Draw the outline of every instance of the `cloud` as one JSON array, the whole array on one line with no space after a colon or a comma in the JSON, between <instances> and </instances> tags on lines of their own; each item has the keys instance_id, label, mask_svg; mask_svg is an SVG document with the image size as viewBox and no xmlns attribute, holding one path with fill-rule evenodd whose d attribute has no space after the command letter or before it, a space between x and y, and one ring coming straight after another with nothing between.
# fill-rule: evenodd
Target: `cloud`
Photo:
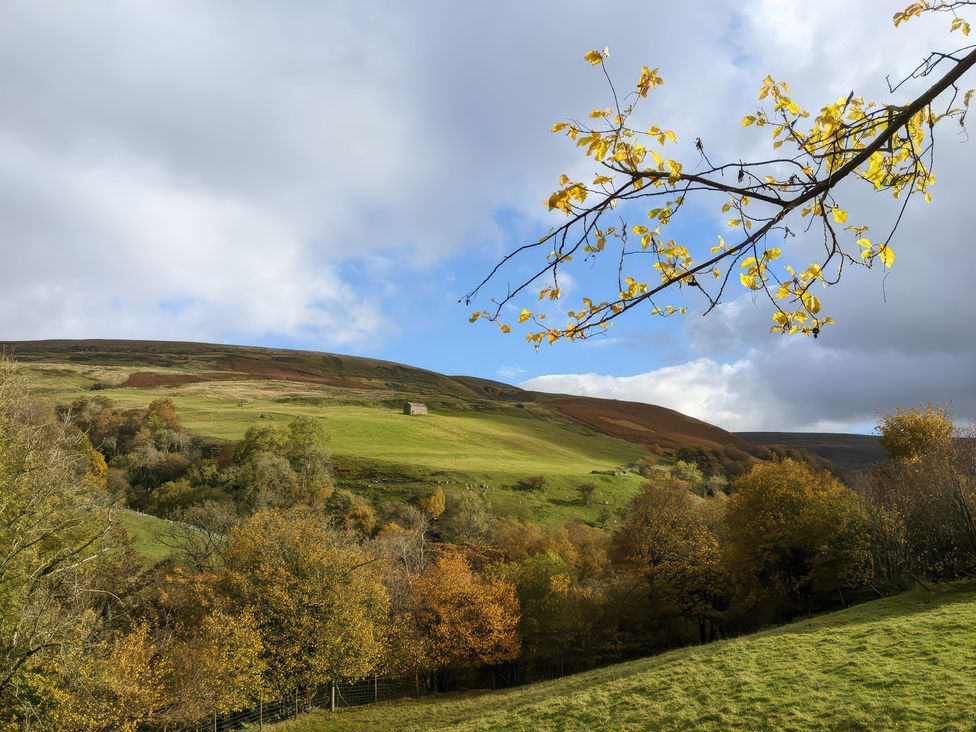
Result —
<instances>
[{"instance_id":1,"label":"cloud","mask_svg":"<svg viewBox=\"0 0 976 732\"><path fill-rule=\"evenodd\" d=\"M825 310L839 321L816 341L790 345L768 335L769 306L739 295L704 319L689 315L684 328L634 317L600 340L527 358L523 339L454 328L470 311L452 304L508 246L534 239L554 221L540 204L562 173L581 178L595 171L564 138L547 133L551 122L607 105L603 76L580 59L585 49L611 46L610 70L623 89L643 64L660 67L665 80L641 115L680 134L673 154L693 168L699 136L713 159L752 156L766 139L736 122L756 105L755 89L767 72L789 81L798 100L812 106L852 90L886 98L884 75L908 73L927 50L947 43L944 19L922 20L897 31L890 27L892 5L831 0L814 5L765 0L684 4L657 15L646 3L626 2L601 15L586 0L569 0L555 15L547 5L526 3L292 4L283 9L250 0L141 3L89 2L83 8L41 0L10 5L0 30L0 334L4 338L111 336L277 343L422 359L427 367L490 374L518 362L531 374L593 372L578 377L550 376L551 383L658 401L731 427L863 425L872 422L875 408L950 397L967 416L975 413L976 322L963 305L976 264L969 222L973 142L951 129L938 140L935 203L911 209L893 246L899 258L890 273L849 271L840 286L822 294ZM898 203L855 186L842 192L850 215L882 238ZM568 296L595 295L603 270L576 260L562 282ZM713 209L695 209L685 232L710 243L724 228ZM806 253L819 243L801 235L787 246ZM570 302L542 304L554 319Z\"/></svg>"},{"instance_id":2,"label":"cloud","mask_svg":"<svg viewBox=\"0 0 976 732\"><path fill-rule=\"evenodd\" d=\"M630 367L633 358L608 360L608 373L558 374L529 380L529 387L659 403L735 430L869 430L880 411L927 402L953 402L959 421L976 420L976 319L968 317L966 302L976 264L969 219L973 141L950 124L937 133L935 201L930 205L914 200L893 239L886 238L902 204L855 181L841 189L838 196L856 224L870 224L873 241L890 241L898 258L892 270L847 267L840 285L818 293L837 325L825 329L818 340L786 340L768 333L772 309L767 299L729 289L726 302L702 319L703 304L693 304L676 349L671 336L666 366L630 376L619 376L620 366ZM875 5L832 2L814 14L806 5L768 1L744 7L734 41L741 50L740 64L751 69L765 65L776 78L789 79L795 97L805 103L844 97L851 88L870 97L886 98L885 74L900 79L930 50L948 44L943 19L926 20L909 30L893 30ZM627 324L616 332L641 353L662 353L659 330ZM712 143L727 155L750 156L756 135L744 130L725 134ZM821 244L816 235L799 234L778 247L814 262ZM702 229L711 221L720 230L716 214L702 210ZM830 19L844 15L843 27ZM920 81L907 95L931 81ZM856 47L857 63L849 62Z\"/></svg>"},{"instance_id":3,"label":"cloud","mask_svg":"<svg viewBox=\"0 0 976 732\"><path fill-rule=\"evenodd\" d=\"M538 201L568 149L546 133L552 116L572 112L601 86L580 60L581 49L617 31L612 19L585 26L574 20L590 6L573 2L556 16L541 6L485 6L440 2L395 6L295 4L285 10L256 2L132 3L95 2L75 9L42 0L9 7L0 35L0 148L0 188L3 222L0 322L4 337L78 336L85 335L202 338L278 336L321 346L366 347L399 330L398 282L405 272L422 272L471 246L502 251L496 212L510 208L535 226L545 215ZM729 10L672 12L674 21L713 41L721 35ZM396 262L392 272L362 274L369 258ZM634 55L644 33L635 28L620 43ZM678 39L662 39L661 52L680 48ZM637 61L622 53L622 69Z\"/></svg>"},{"instance_id":4,"label":"cloud","mask_svg":"<svg viewBox=\"0 0 976 732\"><path fill-rule=\"evenodd\" d=\"M496 374L501 377L508 380L514 380L520 377L521 375L526 373L526 370L520 367L505 365L497 369Z\"/></svg>"},{"instance_id":5,"label":"cloud","mask_svg":"<svg viewBox=\"0 0 976 732\"><path fill-rule=\"evenodd\" d=\"M707 357L630 376L615 376L595 373L544 375L527 380L519 386L532 390L643 402L665 406L733 431L870 432L880 413L930 402L952 404L959 423L976 421L976 392L972 389L976 361L943 354L880 352L868 360L860 353L818 348L809 342L785 342L769 350L751 350L744 359L724 364Z\"/></svg>"},{"instance_id":6,"label":"cloud","mask_svg":"<svg viewBox=\"0 0 976 732\"><path fill-rule=\"evenodd\" d=\"M527 389L553 393L562 393L656 404L714 423L731 430L749 429L766 414L775 410L775 399L763 393L756 381L756 375L750 363L720 364L709 358L702 358L685 364L661 368L651 372L629 376L615 376L592 374L545 375L528 380L519 385Z\"/></svg>"}]
</instances>

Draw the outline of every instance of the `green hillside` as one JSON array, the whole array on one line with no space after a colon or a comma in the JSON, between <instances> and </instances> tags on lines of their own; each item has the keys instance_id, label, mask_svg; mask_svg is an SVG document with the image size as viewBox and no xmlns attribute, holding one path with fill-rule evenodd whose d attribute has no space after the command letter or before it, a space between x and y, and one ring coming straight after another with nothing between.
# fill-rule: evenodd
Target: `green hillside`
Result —
<instances>
[{"instance_id":1,"label":"green hillside","mask_svg":"<svg viewBox=\"0 0 976 732\"><path fill-rule=\"evenodd\" d=\"M286 732L392 729L405 730L640 730L677 729L748 730L769 729L814 730L843 729L972 730L976 692L976 587L970 583L944 587L933 593L917 590L742 638L682 650L548 682L504 691L387 703L329 713L310 714L274 729Z\"/></svg>"},{"instance_id":2,"label":"green hillside","mask_svg":"<svg viewBox=\"0 0 976 732\"><path fill-rule=\"evenodd\" d=\"M440 484L448 496L462 490L476 490L486 496L497 512L557 525L576 518L601 522L626 503L640 484L641 477L624 469L656 449L601 433L536 400L537 395L488 380L453 378L398 364L329 354L193 344L117 341L54 341L7 344L17 359L23 363L39 397L51 403L68 403L77 398L105 397L122 405L143 406L162 396L174 400L184 425L195 434L226 440L239 439L251 425L282 424L302 414L320 420L329 434L339 486L367 495L378 507L393 499L413 499ZM597 483L600 495L593 506L582 506L575 489L582 482ZM542 474L549 480L543 492L517 490L520 478ZM431 415L413 418L401 412L407 400L426 402Z\"/></svg>"}]
</instances>

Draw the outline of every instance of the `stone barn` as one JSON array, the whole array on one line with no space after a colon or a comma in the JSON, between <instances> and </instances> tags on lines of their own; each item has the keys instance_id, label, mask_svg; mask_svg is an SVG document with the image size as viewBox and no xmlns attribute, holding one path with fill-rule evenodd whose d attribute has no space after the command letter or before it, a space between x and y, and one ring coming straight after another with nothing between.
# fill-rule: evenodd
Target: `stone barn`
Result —
<instances>
[{"instance_id":1,"label":"stone barn","mask_svg":"<svg viewBox=\"0 0 976 732\"><path fill-rule=\"evenodd\" d=\"M428 415L428 410L426 405L422 403L408 402L404 406L403 413L407 415L417 416L422 415Z\"/></svg>"}]
</instances>

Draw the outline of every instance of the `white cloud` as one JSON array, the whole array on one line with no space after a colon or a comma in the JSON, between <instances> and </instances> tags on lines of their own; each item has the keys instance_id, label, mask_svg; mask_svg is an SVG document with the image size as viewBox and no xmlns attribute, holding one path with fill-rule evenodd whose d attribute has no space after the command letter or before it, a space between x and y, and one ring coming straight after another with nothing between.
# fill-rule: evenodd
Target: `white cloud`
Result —
<instances>
[{"instance_id":1,"label":"white cloud","mask_svg":"<svg viewBox=\"0 0 976 732\"><path fill-rule=\"evenodd\" d=\"M589 7L584 1L553 17L547 8L427 2L407 6L299 5L273 9L260 3L213 0L190 4L94 2L74 9L43 0L10 6L0 31L0 146L0 191L3 221L0 323L5 338L85 335L202 338L278 336L328 346L366 345L398 328L394 281L471 246L501 247L496 211L515 210L535 224L545 216L537 201L570 150L546 133L552 117L578 110L602 86L579 57L594 40L621 33L615 20L582 25L574 19ZM713 41L721 37L729 10L672 12L673 22ZM395 261L394 271L365 282L349 276L342 266L369 258ZM645 32L630 27L621 44L621 68L632 67ZM664 38L660 52L677 51L680 41Z\"/></svg>"},{"instance_id":2,"label":"white cloud","mask_svg":"<svg viewBox=\"0 0 976 732\"><path fill-rule=\"evenodd\" d=\"M648 403L667 407L731 430L750 429L769 412L775 411L775 401L763 393L755 383L756 375L748 362L720 364L709 358L702 358L685 364L658 369L647 373L621 377L593 374L545 375L521 383L522 388L553 393L562 393Z\"/></svg>"},{"instance_id":3,"label":"white cloud","mask_svg":"<svg viewBox=\"0 0 976 732\"><path fill-rule=\"evenodd\" d=\"M497 369L496 374L500 377L509 380L514 380L520 377L521 375L526 373L526 370L520 367L505 365Z\"/></svg>"}]
</instances>

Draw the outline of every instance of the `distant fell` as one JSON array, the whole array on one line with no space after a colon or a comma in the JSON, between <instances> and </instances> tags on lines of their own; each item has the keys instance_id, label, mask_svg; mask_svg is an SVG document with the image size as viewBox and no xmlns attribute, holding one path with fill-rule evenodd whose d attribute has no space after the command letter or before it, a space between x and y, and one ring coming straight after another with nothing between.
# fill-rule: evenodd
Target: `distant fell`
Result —
<instances>
[{"instance_id":1,"label":"distant fell","mask_svg":"<svg viewBox=\"0 0 976 732\"><path fill-rule=\"evenodd\" d=\"M867 469L885 460L885 453L877 436L835 433L747 432L738 432L736 435L757 445L767 447L778 447L790 449L805 449L846 469Z\"/></svg>"}]
</instances>

